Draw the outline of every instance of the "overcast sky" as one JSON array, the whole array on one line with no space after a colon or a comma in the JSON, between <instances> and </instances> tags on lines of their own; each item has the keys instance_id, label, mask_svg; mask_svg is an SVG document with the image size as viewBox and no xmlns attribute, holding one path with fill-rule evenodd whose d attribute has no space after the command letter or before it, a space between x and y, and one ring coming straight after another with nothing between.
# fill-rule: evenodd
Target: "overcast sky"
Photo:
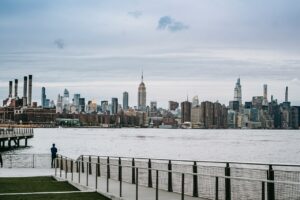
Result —
<instances>
[{"instance_id":1,"label":"overcast sky","mask_svg":"<svg viewBox=\"0 0 300 200\"><path fill-rule=\"evenodd\" d=\"M147 101L156 100L160 106L166 106L168 100L183 101L188 97L199 96L200 101L209 100L228 104L228 101L233 99L233 89L237 78L241 77L243 100L248 101L254 96L262 95L263 84L268 84L269 95L273 94L281 102L284 98L284 88L289 85L290 99L293 104L300 104L300 0L185 0L159 0L143 1L133 0L127 1L105 0L0 0L0 98L5 99L8 94L8 81L19 77L21 84L24 75L34 74L34 100L40 101L41 86L46 86L48 98L56 100L58 93L63 93L64 88L68 88L71 94L79 93L87 99L105 100L117 97L121 99L123 91L128 91L131 106L137 105L137 89L143 68L147 92Z\"/></svg>"}]
</instances>

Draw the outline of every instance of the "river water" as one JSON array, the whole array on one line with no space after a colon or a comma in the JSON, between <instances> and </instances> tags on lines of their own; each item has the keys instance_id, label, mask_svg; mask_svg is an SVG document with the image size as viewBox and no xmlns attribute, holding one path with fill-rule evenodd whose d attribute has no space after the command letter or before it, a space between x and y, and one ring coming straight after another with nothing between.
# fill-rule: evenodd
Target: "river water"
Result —
<instances>
[{"instance_id":1,"label":"river water","mask_svg":"<svg viewBox=\"0 0 300 200\"><path fill-rule=\"evenodd\" d=\"M69 129L62 128L58 129L34 129L35 137L29 140L30 148L15 150L14 153L50 153L51 143L55 143L60 154L75 158L82 154L87 154L108 156L125 156L146 157L176 159L206 160L229 161L252 162L277 163L295 163L300 164L300 130L206 130L196 129L192 130L172 129L82 129Z\"/></svg>"}]
</instances>

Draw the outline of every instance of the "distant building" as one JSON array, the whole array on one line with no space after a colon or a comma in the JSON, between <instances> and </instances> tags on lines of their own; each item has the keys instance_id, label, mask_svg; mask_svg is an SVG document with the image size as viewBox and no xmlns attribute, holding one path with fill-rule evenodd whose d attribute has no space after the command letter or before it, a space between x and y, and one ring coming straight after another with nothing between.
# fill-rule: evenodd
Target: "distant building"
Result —
<instances>
[{"instance_id":1,"label":"distant building","mask_svg":"<svg viewBox=\"0 0 300 200\"><path fill-rule=\"evenodd\" d=\"M112 98L111 109L113 115L118 113L118 98Z\"/></svg>"},{"instance_id":2,"label":"distant building","mask_svg":"<svg viewBox=\"0 0 300 200\"><path fill-rule=\"evenodd\" d=\"M264 106L268 106L268 99L267 88L267 84L264 84L263 87L263 101L262 105Z\"/></svg>"},{"instance_id":3,"label":"distant building","mask_svg":"<svg viewBox=\"0 0 300 200\"><path fill-rule=\"evenodd\" d=\"M238 78L238 79L235 86L234 91L234 101L238 101L241 107L242 105L242 87L240 83L240 78Z\"/></svg>"},{"instance_id":4,"label":"distant building","mask_svg":"<svg viewBox=\"0 0 300 200\"><path fill-rule=\"evenodd\" d=\"M41 98L41 106L44 108L46 104L46 91L45 87L42 87Z\"/></svg>"},{"instance_id":5,"label":"distant building","mask_svg":"<svg viewBox=\"0 0 300 200\"><path fill-rule=\"evenodd\" d=\"M79 110L79 106L80 94L74 94L73 103L77 111L80 112Z\"/></svg>"},{"instance_id":6,"label":"distant building","mask_svg":"<svg viewBox=\"0 0 300 200\"><path fill-rule=\"evenodd\" d=\"M77 112L81 113L85 112L85 98L79 98L79 111Z\"/></svg>"},{"instance_id":7,"label":"distant building","mask_svg":"<svg viewBox=\"0 0 300 200\"><path fill-rule=\"evenodd\" d=\"M174 111L179 107L179 103L174 101L169 101L169 109L170 111Z\"/></svg>"},{"instance_id":8,"label":"distant building","mask_svg":"<svg viewBox=\"0 0 300 200\"><path fill-rule=\"evenodd\" d=\"M150 104L150 111L152 112L156 112L157 110L157 101L151 101Z\"/></svg>"},{"instance_id":9,"label":"distant building","mask_svg":"<svg viewBox=\"0 0 300 200\"><path fill-rule=\"evenodd\" d=\"M192 103L188 101L185 101L181 103L181 123L187 122L191 122L191 111Z\"/></svg>"},{"instance_id":10,"label":"distant building","mask_svg":"<svg viewBox=\"0 0 300 200\"><path fill-rule=\"evenodd\" d=\"M57 99L56 108L56 113L63 113L63 97L59 94Z\"/></svg>"},{"instance_id":11,"label":"distant building","mask_svg":"<svg viewBox=\"0 0 300 200\"><path fill-rule=\"evenodd\" d=\"M138 109L141 111L146 111L146 89L145 85L143 81L143 74L142 72L141 81L141 82L138 88Z\"/></svg>"},{"instance_id":12,"label":"distant building","mask_svg":"<svg viewBox=\"0 0 300 200\"><path fill-rule=\"evenodd\" d=\"M128 110L129 106L129 96L128 92L124 91L126 92L123 92L123 108L124 110Z\"/></svg>"},{"instance_id":13,"label":"distant building","mask_svg":"<svg viewBox=\"0 0 300 200\"><path fill-rule=\"evenodd\" d=\"M101 101L101 109L103 113L107 113L105 112L109 111L109 106L108 101L104 100L105 101Z\"/></svg>"},{"instance_id":14,"label":"distant building","mask_svg":"<svg viewBox=\"0 0 300 200\"><path fill-rule=\"evenodd\" d=\"M199 105L199 100L198 96L194 96L192 100L192 107L195 107Z\"/></svg>"},{"instance_id":15,"label":"distant building","mask_svg":"<svg viewBox=\"0 0 300 200\"><path fill-rule=\"evenodd\" d=\"M252 99L252 107L259 109L262 109L263 101L264 100L263 96L254 96Z\"/></svg>"}]
</instances>

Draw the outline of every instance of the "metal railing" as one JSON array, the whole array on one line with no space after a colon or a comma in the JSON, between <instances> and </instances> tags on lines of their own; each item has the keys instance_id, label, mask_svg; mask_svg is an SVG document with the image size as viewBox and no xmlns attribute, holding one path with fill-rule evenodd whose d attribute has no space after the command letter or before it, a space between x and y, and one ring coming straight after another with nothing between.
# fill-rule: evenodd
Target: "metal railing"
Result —
<instances>
[{"instance_id":1,"label":"metal railing","mask_svg":"<svg viewBox=\"0 0 300 200\"><path fill-rule=\"evenodd\" d=\"M299 171L282 171L274 170L271 165L267 165L269 169L231 168L232 163L225 163L225 167L204 165L200 166L201 161L193 162L193 165L186 165L182 160L175 164L175 161L168 161L167 164L165 159L148 159L146 163L138 160L142 158L131 158L91 156L82 156L75 160L60 155L56 160L55 175L60 177L93 188L97 190L99 186L99 178L106 178L106 192L110 193L110 182L114 180L113 191L115 190L117 180L119 190L117 195L121 197L124 196L123 184L130 184L135 186L135 199L139 199L140 194L139 188L143 187L151 189L155 192L153 199L159 199L159 193L165 191L176 193L183 199L191 197L203 199L222 199L226 200L237 199L261 199L265 200L282 199L300 199L300 190ZM291 181L290 173L294 173L296 177ZM298 167L298 165L289 166L284 164L280 167ZM243 170L248 173L245 174L253 177L242 176ZM260 177L262 172L266 172L265 176ZM277 176L279 172L284 178ZM236 164L245 165L245 163L234 163ZM202 171L197 171L200 169L207 169ZM212 168L211 172L208 168Z\"/></svg>"},{"instance_id":2,"label":"metal railing","mask_svg":"<svg viewBox=\"0 0 300 200\"><path fill-rule=\"evenodd\" d=\"M34 168L47 169L51 168L51 155L49 154L4 154L0 157L2 157L2 167L5 168Z\"/></svg>"}]
</instances>

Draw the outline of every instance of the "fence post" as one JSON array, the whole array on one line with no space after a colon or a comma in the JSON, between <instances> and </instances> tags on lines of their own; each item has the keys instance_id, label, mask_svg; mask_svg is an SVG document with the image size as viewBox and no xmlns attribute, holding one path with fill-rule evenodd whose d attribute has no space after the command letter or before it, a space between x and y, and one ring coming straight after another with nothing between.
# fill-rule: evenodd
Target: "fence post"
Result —
<instances>
[{"instance_id":1,"label":"fence post","mask_svg":"<svg viewBox=\"0 0 300 200\"><path fill-rule=\"evenodd\" d=\"M275 198L275 187L274 183L270 182L268 182L267 185L267 190L268 196L267 194L268 200L274 200ZM269 164L269 167L267 179L270 181L274 181L274 171L271 164L270 166Z\"/></svg>"},{"instance_id":2,"label":"fence post","mask_svg":"<svg viewBox=\"0 0 300 200\"><path fill-rule=\"evenodd\" d=\"M98 155L97 161L98 165L96 166L98 166L97 171L99 178L101 176L100 173L100 167L101 169L100 161L100 157Z\"/></svg>"},{"instance_id":3,"label":"fence post","mask_svg":"<svg viewBox=\"0 0 300 200\"><path fill-rule=\"evenodd\" d=\"M63 157L61 155L60 162L60 177L62 177L62 173L63 161Z\"/></svg>"},{"instance_id":4,"label":"fence post","mask_svg":"<svg viewBox=\"0 0 300 200\"><path fill-rule=\"evenodd\" d=\"M71 160L71 179L73 182L73 160Z\"/></svg>"},{"instance_id":5,"label":"fence post","mask_svg":"<svg viewBox=\"0 0 300 200\"><path fill-rule=\"evenodd\" d=\"M135 184L135 160L136 159L132 158L132 184Z\"/></svg>"},{"instance_id":6,"label":"fence post","mask_svg":"<svg viewBox=\"0 0 300 200\"><path fill-rule=\"evenodd\" d=\"M75 161L76 165L76 173L79 173L79 168L80 162L79 164L78 160Z\"/></svg>"},{"instance_id":7,"label":"fence post","mask_svg":"<svg viewBox=\"0 0 300 200\"><path fill-rule=\"evenodd\" d=\"M184 178L185 180L184 176L186 175L182 174L182 177L181 184L182 182L181 187L181 200L184 200L184 187L185 183L183 182L185 181Z\"/></svg>"},{"instance_id":8,"label":"fence post","mask_svg":"<svg viewBox=\"0 0 300 200\"><path fill-rule=\"evenodd\" d=\"M89 156L89 173L91 176L92 172L92 168L91 164L92 160L91 161L91 156Z\"/></svg>"},{"instance_id":9,"label":"fence post","mask_svg":"<svg viewBox=\"0 0 300 200\"><path fill-rule=\"evenodd\" d=\"M95 188L97 192L98 186L98 172L97 168L98 170L98 165L100 164L96 163L95 166L96 170L95 177Z\"/></svg>"},{"instance_id":10,"label":"fence post","mask_svg":"<svg viewBox=\"0 0 300 200\"><path fill-rule=\"evenodd\" d=\"M88 186L88 178L89 174L88 171L86 173L86 186ZM86 165L86 169L89 170L88 169L89 165L88 167L89 163L87 161Z\"/></svg>"},{"instance_id":11,"label":"fence post","mask_svg":"<svg viewBox=\"0 0 300 200\"><path fill-rule=\"evenodd\" d=\"M78 163L78 171L79 169L78 174L78 183L80 183L81 170L80 167L81 169L81 164L79 160Z\"/></svg>"},{"instance_id":12,"label":"fence post","mask_svg":"<svg viewBox=\"0 0 300 200\"><path fill-rule=\"evenodd\" d=\"M66 157L65 162L65 179L67 179L68 167L68 159Z\"/></svg>"},{"instance_id":13,"label":"fence post","mask_svg":"<svg viewBox=\"0 0 300 200\"><path fill-rule=\"evenodd\" d=\"M265 182L262 182L262 200L265 200Z\"/></svg>"},{"instance_id":14,"label":"fence post","mask_svg":"<svg viewBox=\"0 0 300 200\"><path fill-rule=\"evenodd\" d=\"M151 163L151 159L149 159L148 162L148 187L152 188L153 187L152 180L152 171L151 167L152 169Z\"/></svg>"},{"instance_id":15,"label":"fence post","mask_svg":"<svg viewBox=\"0 0 300 200\"><path fill-rule=\"evenodd\" d=\"M82 154L81 159L81 163L82 173L84 173L84 159Z\"/></svg>"},{"instance_id":16,"label":"fence post","mask_svg":"<svg viewBox=\"0 0 300 200\"><path fill-rule=\"evenodd\" d=\"M57 175L57 158L55 158L54 166L55 168L55 178ZM1 157L1 153L0 155Z\"/></svg>"},{"instance_id":17,"label":"fence post","mask_svg":"<svg viewBox=\"0 0 300 200\"><path fill-rule=\"evenodd\" d=\"M34 158L35 158L33 153L33 169L35 167L35 163Z\"/></svg>"},{"instance_id":18,"label":"fence post","mask_svg":"<svg viewBox=\"0 0 300 200\"><path fill-rule=\"evenodd\" d=\"M120 184L119 187L120 191L119 189L119 196L122 197L122 170L121 159L119 156L119 164L118 162L119 166L119 178L118 176Z\"/></svg>"},{"instance_id":19,"label":"fence post","mask_svg":"<svg viewBox=\"0 0 300 200\"><path fill-rule=\"evenodd\" d=\"M219 194L219 184L218 177L215 177L215 200L218 200L219 199L218 195L219 197L218 192Z\"/></svg>"},{"instance_id":20,"label":"fence post","mask_svg":"<svg viewBox=\"0 0 300 200\"><path fill-rule=\"evenodd\" d=\"M136 168L136 200L138 200L138 178L139 180L138 175L138 168Z\"/></svg>"},{"instance_id":21,"label":"fence post","mask_svg":"<svg viewBox=\"0 0 300 200\"><path fill-rule=\"evenodd\" d=\"M231 182L230 178L225 178L225 200L231 200ZM225 176L230 177L230 168L229 163L226 163L225 172Z\"/></svg>"},{"instance_id":22,"label":"fence post","mask_svg":"<svg viewBox=\"0 0 300 200\"><path fill-rule=\"evenodd\" d=\"M172 165L171 160L169 160L168 167L168 172L169 170L168 175L168 190L169 192L173 192L172 181L172 171L171 173L172 169Z\"/></svg>"},{"instance_id":23,"label":"fence post","mask_svg":"<svg viewBox=\"0 0 300 200\"><path fill-rule=\"evenodd\" d=\"M159 184L159 180L158 182L159 178L159 172L160 171L156 170L156 200L158 200L159 199L158 194Z\"/></svg>"},{"instance_id":24,"label":"fence post","mask_svg":"<svg viewBox=\"0 0 300 200\"><path fill-rule=\"evenodd\" d=\"M193 179L193 197L198 197L198 177L197 173L198 173L196 160L193 165L193 174L194 172Z\"/></svg>"},{"instance_id":25,"label":"fence post","mask_svg":"<svg viewBox=\"0 0 300 200\"><path fill-rule=\"evenodd\" d=\"M110 178L110 159L111 158L107 157L107 177Z\"/></svg>"}]
</instances>

